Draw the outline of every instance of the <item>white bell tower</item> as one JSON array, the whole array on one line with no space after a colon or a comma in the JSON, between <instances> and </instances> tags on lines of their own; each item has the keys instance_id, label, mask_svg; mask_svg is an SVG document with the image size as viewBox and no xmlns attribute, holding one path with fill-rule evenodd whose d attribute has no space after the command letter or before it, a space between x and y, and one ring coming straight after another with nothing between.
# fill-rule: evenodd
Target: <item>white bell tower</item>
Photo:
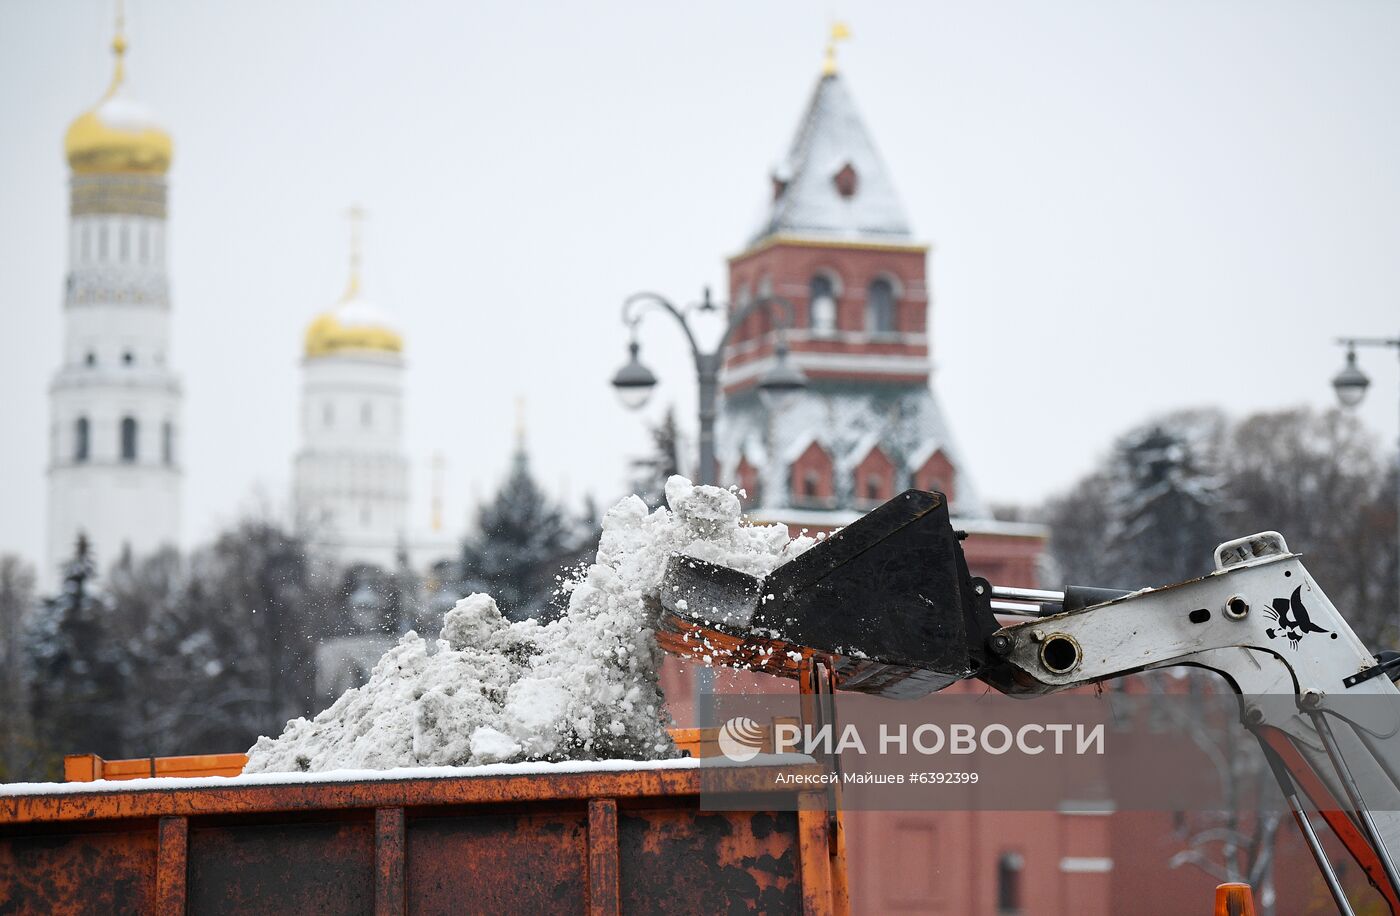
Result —
<instances>
[{"instance_id":1,"label":"white bell tower","mask_svg":"<svg viewBox=\"0 0 1400 916\"><path fill-rule=\"evenodd\" d=\"M71 123L65 138L71 195L62 362L51 383L46 581L54 582L59 564L72 554L78 535L84 532L104 569L126 554L139 555L179 543L181 482L180 455L182 385L171 367L169 286L167 276L167 174L172 154L171 140L145 108L123 94L125 43L120 18L112 47L116 58L112 84L98 103Z\"/></svg>"},{"instance_id":2,"label":"white bell tower","mask_svg":"<svg viewBox=\"0 0 1400 916\"><path fill-rule=\"evenodd\" d=\"M295 459L294 501L299 529L341 563L371 563L385 570L393 569L406 542L408 517L407 462L402 450L403 431L402 392L404 363L402 339L382 311L362 297L360 278L360 209L350 210L352 222L351 272L347 288L339 303L313 320L306 333L300 420L302 447Z\"/></svg>"}]
</instances>

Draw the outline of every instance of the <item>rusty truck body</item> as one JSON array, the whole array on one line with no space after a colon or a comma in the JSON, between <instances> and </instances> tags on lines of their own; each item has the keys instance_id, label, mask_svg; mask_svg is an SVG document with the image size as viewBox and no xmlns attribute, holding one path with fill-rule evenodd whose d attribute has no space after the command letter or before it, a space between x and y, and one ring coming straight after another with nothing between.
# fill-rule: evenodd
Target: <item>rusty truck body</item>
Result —
<instances>
[{"instance_id":1,"label":"rusty truck body","mask_svg":"<svg viewBox=\"0 0 1400 916\"><path fill-rule=\"evenodd\" d=\"M847 908L843 849L824 796L755 791L751 811L705 811L701 804L701 774L695 759L652 764L542 765L453 771L181 778L206 773L237 773L242 755L111 761L84 755L67 760L68 783L0 787L0 913L258 913L385 914L470 913L843 913ZM741 792L760 784L750 768L734 767L725 788Z\"/></svg>"}]
</instances>

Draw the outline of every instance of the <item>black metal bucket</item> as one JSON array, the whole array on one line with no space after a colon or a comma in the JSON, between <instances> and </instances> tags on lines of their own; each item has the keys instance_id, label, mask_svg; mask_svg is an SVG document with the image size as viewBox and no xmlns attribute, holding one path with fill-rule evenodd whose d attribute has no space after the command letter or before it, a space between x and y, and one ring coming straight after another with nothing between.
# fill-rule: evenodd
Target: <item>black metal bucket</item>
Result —
<instances>
[{"instance_id":1,"label":"black metal bucket","mask_svg":"<svg viewBox=\"0 0 1400 916\"><path fill-rule=\"evenodd\" d=\"M739 639L745 647L735 663L786 674L779 666L749 664L751 657L809 649L829 659L840 688L894 697L919 697L977 673L988 663L986 640L998 627L990 608L990 590L984 581L971 579L943 494L909 489L762 579L689 557L677 556L669 564L659 599L668 618L661 626Z\"/></svg>"}]
</instances>

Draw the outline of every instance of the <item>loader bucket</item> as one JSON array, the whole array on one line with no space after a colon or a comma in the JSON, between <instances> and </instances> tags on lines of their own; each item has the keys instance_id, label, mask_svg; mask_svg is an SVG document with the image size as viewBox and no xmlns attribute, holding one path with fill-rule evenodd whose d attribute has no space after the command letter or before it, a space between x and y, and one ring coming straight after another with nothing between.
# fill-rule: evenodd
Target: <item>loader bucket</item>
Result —
<instances>
[{"instance_id":1,"label":"loader bucket","mask_svg":"<svg viewBox=\"0 0 1400 916\"><path fill-rule=\"evenodd\" d=\"M997 628L985 582L971 579L942 494L910 489L761 579L690 557L676 555L669 563L661 590L661 644L670 651L716 663L794 677L804 654L827 659L840 688L893 697L919 697L977 673L987 663L986 640Z\"/></svg>"}]
</instances>

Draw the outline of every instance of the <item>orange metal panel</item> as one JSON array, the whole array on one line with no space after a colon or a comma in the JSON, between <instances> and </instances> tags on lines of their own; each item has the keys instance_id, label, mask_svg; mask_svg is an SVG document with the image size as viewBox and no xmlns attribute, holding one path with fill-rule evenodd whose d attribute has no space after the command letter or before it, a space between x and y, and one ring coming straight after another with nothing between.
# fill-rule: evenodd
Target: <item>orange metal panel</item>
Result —
<instances>
[{"instance_id":1,"label":"orange metal panel","mask_svg":"<svg viewBox=\"0 0 1400 916\"><path fill-rule=\"evenodd\" d=\"M799 795L798 830L803 907L804 915L835 913L832 891L831 854L825 793L816 792Z\"/></svg>"},{"instance_id":2,"label":"orange metal panel","mask_svg":"<svg viewBox=\"0 0 1400 916\"><path fill-rule=\"evenodd\" d=\"M527 806L489 806L415 811L407 820L408 897L412 914L447 913L584 913L588 896L588 808L573 802L544 802Z\"/></svg>"},{"instance_id":3,"label":"orange metal panel","mask_svg":"<svg viewBox=\"0 0 1400 916\"><path fill-rule=\"evenodd\" d=\"M405 822L404 809L400 807L375 809L375 916L403 916L405 909Z\"/></svg>"},{"instance_id":4,"label":"orange metal panel","mask_svg":"<svg viewBox=\"0 0 1400 916\"><path fill-rule=\"evenodd\" d=\"M464 777L387 779L357 782L313 782L272 785L211 786L176 790L102 791L0 797L0 825L36 821L72 821L105 818L149 817L398 806L526 802L546 799L631 798L659 795L700 795L700 773L694 769L641 769L633 770ZM771 791L771 784L758 774L741 768L710 771L707 777L718 791ZM820 766L794 767L793 772L821 772Z\"/></svg>"},{"instance_id":5,"label":"orange metal panel","mask_svg":"<svg viewBox=\"0 0 1400 916\"><path fill-rule=\"evenodd\" d=\"M105 760L96 754L78 754L65 757L65 782L93 781L101 779L116 780L157 777L233 776L241 773L248 759L245 754L223 754L140 758L116 760Z\"/></svg>"},{"instance_id":6,"label":"orange metal panel","mask_svg":"<svg viewBox=\"0 0 1400 916\"><path fill-rule=\"evenodd\" d=\"M188 837L188 822L185 817L160 817L157 833L157 856L155 902L155 912L161 916L183 916L186 910Z\"/></svg>"},{"instance_id":7,"label":"orange metal panel","mask_svg":"<svg viewBox=\"0 0 1400 916\"><path fill-rule=\"evenodd\" d=\"M53 830L44 825L34 825L0 833L0 912L22 914L89 913L152 913L155 909L155 878L157 855L157 839L154 821L144 831L109 823L72 825L66 830Z\"/></svg>"},{"instance_id":8,"label":"orange metal panel","mask_svg":"<svg viewBox=\"0 0 1400 916\"><path fill-rule=\"evenodd\" d=\"M64 760L64 775L65 781L91 781L97 779L101 764L101 758L93 754L72 754L66 756Z\"/></svg>"},{"instance_id":9,"label":"orange metal panel","mask_svg":"<svg viewBox=\"0 0 1400 916\"><path fill-rule=\"evenodd\" d=\"M592 916L617 916L620 909L619 882L619 859L617 821L617 801L611 798L594 798L589 801L588 818L588 913Z\"/></svg>"},{"instance_id":10,"label":"orange metal panel","mask_svg":"<svg viewBox=\"0 0 1400 916\"><path fill-rule=\"evenodd\" d=\"M298 783L123 791L108 789L0 797L0 901L26 901L21 911L185 912L236 909L259 911L271 905L332 912L555 912L584 909L605 913L676 908L831 913L833 877L823 793L811 793L816 809L801 814L763 811L701 812L699 771L692 769L635 770L327 783ZM763 792L754 801L771 797L771 778L738 768L705 777L724 779L726 790Z\"/></svg>"}]
</instances>

